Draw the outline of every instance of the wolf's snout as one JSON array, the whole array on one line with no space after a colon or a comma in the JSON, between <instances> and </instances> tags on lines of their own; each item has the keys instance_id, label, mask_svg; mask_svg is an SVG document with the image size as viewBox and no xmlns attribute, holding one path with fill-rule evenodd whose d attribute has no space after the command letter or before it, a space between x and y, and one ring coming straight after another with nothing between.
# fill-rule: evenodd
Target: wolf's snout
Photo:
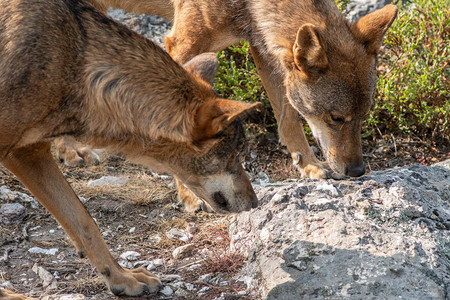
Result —
<instances>
[{"instance_id":1,"label":"wolf's snout","mask_svg":"<svg viewBox=\"0 0 450 300\"><path fill-rule=\"evenodd\" d=\"M365 164L362 160L360 163L347 167L345 172L347 176L356 177L358 177L364 175L365 171Z\"/></svg>"}]
</instances>

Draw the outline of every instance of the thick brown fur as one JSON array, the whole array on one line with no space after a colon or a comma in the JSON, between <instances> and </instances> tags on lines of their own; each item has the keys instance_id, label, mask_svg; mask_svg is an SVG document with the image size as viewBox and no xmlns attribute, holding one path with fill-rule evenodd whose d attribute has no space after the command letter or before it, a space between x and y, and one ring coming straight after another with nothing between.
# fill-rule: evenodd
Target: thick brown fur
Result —
<instances>
[{"instance_id":1,"label":"thick brown fur","mask_svg":"<svg viewBox=\"0 0 450 300\"><path fill-rule=\"evenodd\" d=\"M327 168L337 175L361 176L366 171L362 156L360 132L362 122L372 106L376 79L375 74L376 54L385 33L396 17L397 9L394 5L389 5L360 19L351 25L340 12L333 0L173 0L169 1L137 0L91 0L105 7L112 6L147 13L155 13L155 10L141 10L142 2L150 6L157 2L159 6L167 4L160 15L167 15L167 10L174 9L173 29L165 39L166 49L175 60L182 63L203 52L220 50L240 40L248 40L259 72L277 118L280 138L291 153L294 163L305 177L324 178L330 175ZM297 116L297 111L307 120L327 159L326 163L319 162L312 152L304 135L302 125Z\"/></svg>"},{"instance_id":2,"label":"thick brown fur","mask_svg":"<svg viewBox=\"0 0 450 300\"><path fill-rule=\"evenodd\" d=\"M256 205L257 199L238 158L245 144L244 132L238 117L257 105L217 98L209 82L218 62L215 54L202 54L187 63L185 69L175 62L167 53L151 42L110 19L86 2L74 0L6 0L0 2L0 102L0 162L15 175L54 216L72 239L80 256L88 257L105 279L108 286L114 294L135 296L159 290L160 282L157 277L144 269L126 270L120 267L112 257L96 225L61 173L50 152L50 142L54 137L71 136L84 143L126 154L129 158L155 169L173 174L184 187L204 199L213 210L224 213L247 210ZM0 292L0 298L7 299L13 295Z\"/></svg>"}]
</instances>

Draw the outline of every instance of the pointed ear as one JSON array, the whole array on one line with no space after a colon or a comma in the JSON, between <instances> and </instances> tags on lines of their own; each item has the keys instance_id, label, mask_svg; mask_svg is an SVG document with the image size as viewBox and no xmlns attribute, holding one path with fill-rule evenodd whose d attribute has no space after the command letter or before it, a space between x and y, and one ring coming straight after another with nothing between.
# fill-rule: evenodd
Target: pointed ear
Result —
<instances>
[{"instance_id":1,"label":"pointed ear","mask_svg":"<svg viewBox=\"0 0 450 300\"><path fill-rule=\"evenodd\" d=\"M351 30L357 40L363 44L369 54L376 54L382 42L384 35L393 22L397 14L398 9L395 5L389 4L383 8L375 11L361 18L355 23L351 25Z\"/></svg>"},{"instance_id":2,"label":"pointed ear","mask_svg":"<svg viewBox=\"0 0 450 300\"><path fill-rule=\"evenodd\" d=\"M199 107L195 115L196 125L194 136L194 143L200 143L209 139L213 139L222 132L234 121L239 117L261 106L261 103L255 103L251 104L232 100L220 99L216 99L204 103Z\"/></svg>"},{"instance_id":3,"label":"pointed ear","mask_svg":"<svg viewBox=\"0 0 450 300\"><path fill-rule=\"evenodd\" d=\"M304 24L298 29L296 40L293 47L293 54L296 67L308 75L312 75L317 72L326 70L329 66L325 48L321 41L319 32L315 26L311 24Z\"/></svg>"},{"instance_id":4,"label":"pointed ear","mask_svg":"<svg viewBox=\"0 0 450 300\"><path fill-rule=\"evenodd\" d=\"M196 56L182 66L189 72L199 77L208 83L212 84L217 71L218 66L218 62L217 55L214 53L208 52L210 53L204 53Z\"/></svg>"}]
</instances>

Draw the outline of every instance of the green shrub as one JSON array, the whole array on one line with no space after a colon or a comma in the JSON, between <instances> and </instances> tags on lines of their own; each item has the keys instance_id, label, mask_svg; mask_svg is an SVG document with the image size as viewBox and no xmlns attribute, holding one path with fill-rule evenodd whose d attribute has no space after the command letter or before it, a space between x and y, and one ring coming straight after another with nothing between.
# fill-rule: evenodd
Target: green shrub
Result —
<instances>
[{"instance_id":1,"label":"green shrub","mask_svg":"<svg viewBox=\"0 0 450 300\"><path fill-rule=\"evenodd\" d=\"M219 64L218 75L215 79L214 86L218 93L226 97L236 100L248 102L252 102L261 101L269 106L268 100L260 79L257 73L256 67L249 53L249 47L248 42L241 42L240 44L234 45L225 50L218 53Z\"/></svg>"},{"instance_id":2,"label":"green shrub","mask_svg":"<svg viewBox=\"0 0 450 300\"><path fill-rule=\"evenodd\" d=\"M379 61L376 105L367 123L370 127L376 127L382 131L399 131L409 134L413 133L422 138L436 138L448 140L450 135L450 92L450 50L449 46L450 28L450 8L448 0L418 0L406 6L400 6L399 15L387 33L385 39L385 45L381 52Z\"/></svg>"},{"instance_id":3,"label":"green shrub","mask_svg":"<svg viewBox=\"0 0 450 300\"><path fill-rule=\"evenodd\" d=\"M265 133L270 132L275 133L276 129L276 121L267 96L260 78L257 73L256 67L250 53L248 42L243 42L232 46L225 50L218 53L219 65L217 75L214 82L214 87L220 95L227 98L247 102L262 102L265 107L259 115L252 114L253 118L250 122L260 124L251 131L259 133Z\"/></svg>"}]
</instances>

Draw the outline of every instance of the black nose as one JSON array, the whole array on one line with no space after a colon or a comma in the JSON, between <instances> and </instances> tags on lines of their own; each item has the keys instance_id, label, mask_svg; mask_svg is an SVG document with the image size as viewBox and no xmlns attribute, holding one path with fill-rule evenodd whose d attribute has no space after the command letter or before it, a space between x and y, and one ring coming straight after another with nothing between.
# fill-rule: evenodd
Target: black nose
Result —
<instances>
[{"instance_id":1,"label":"black nose","mask_svg":"<svg viewBox=\"0 0 450 300\"><path fill-rule=\"evenodd\" d=\"M227 206L227 202L225 197L224 196L221 192L217 192L213 194L213 198L217 205L223 209L226 210L228 210Z\"/></svg>"},{"instance_id":2,"label":"black nose","mask_svg":"<svg viewBox=\"0 0 450 300\"><path fill-rule=\"evenodd\" d=\"M358 177L364 175L365 171L365 164L362 160L360 163L347 167L346 171L346 175L353 177Z\"/></svg>"},{"instance_id":3,"label":"black nose","mask_svg":"<svg viewBox=\"0 0 450 300\"><path fill-rule=\"evenodd\" d=\"M257 195L255 195L252 201L252 208L254 208L258 207L258 200L256 196Z\"/></svg>"}]
</instances>

